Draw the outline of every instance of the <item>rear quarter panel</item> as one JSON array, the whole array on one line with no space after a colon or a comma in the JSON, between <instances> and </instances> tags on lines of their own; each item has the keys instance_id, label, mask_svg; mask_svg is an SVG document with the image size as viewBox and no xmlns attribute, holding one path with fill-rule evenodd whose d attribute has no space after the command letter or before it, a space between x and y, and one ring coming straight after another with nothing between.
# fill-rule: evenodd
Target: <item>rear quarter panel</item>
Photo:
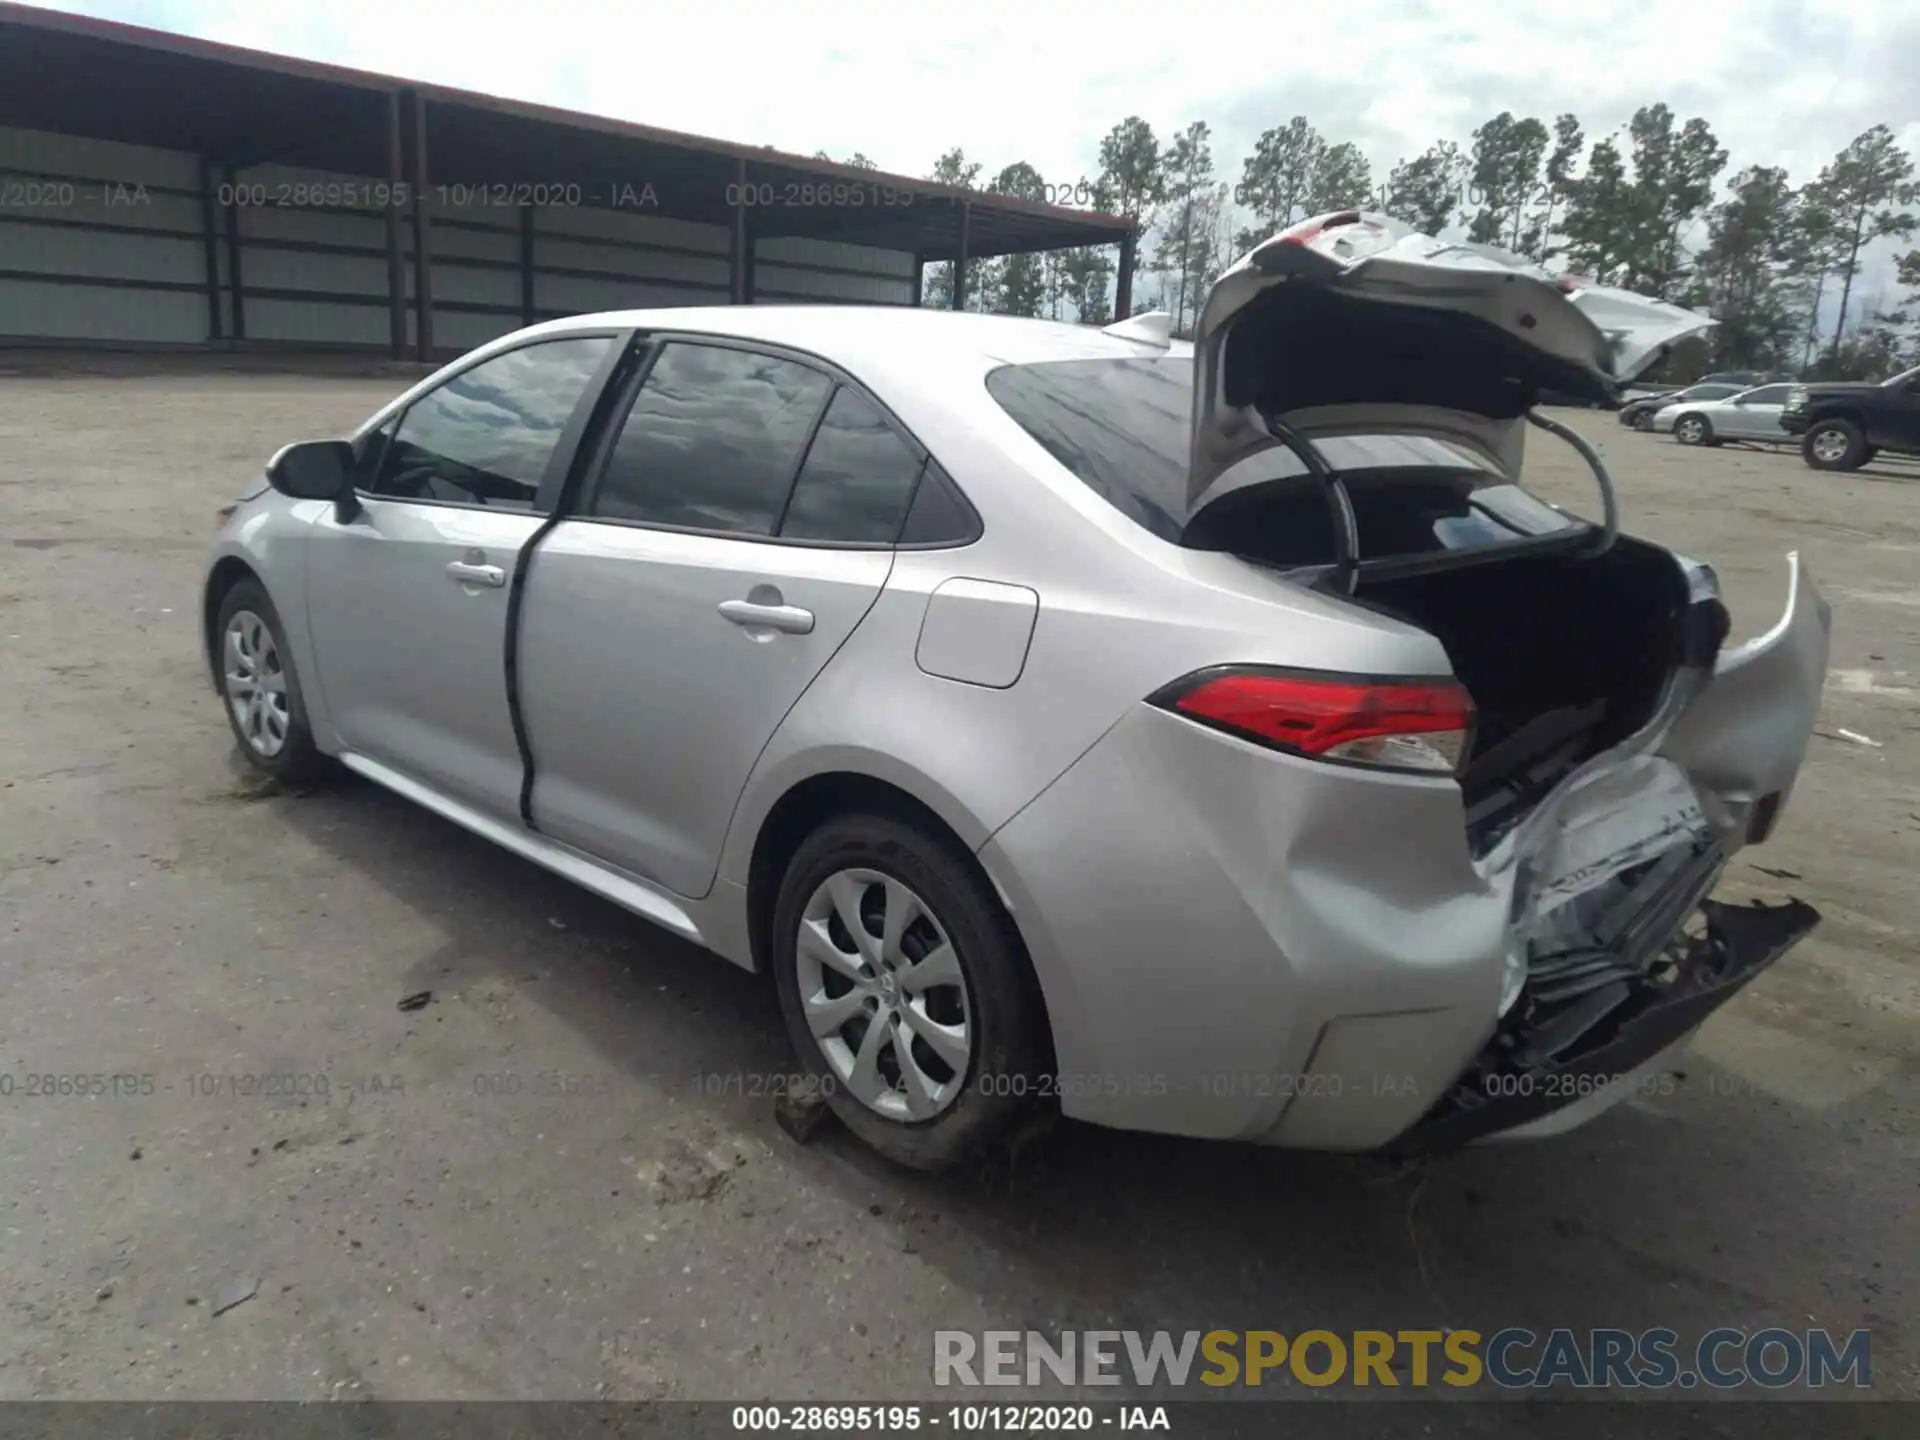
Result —
<instances>
[{"instance_id":1,"label":"rear quarter panel","mask_svg":"<svg viewBox=\"0 0 1920 1440\"><path fill-rule=\"evenodd\" d=\"M961 548L899 551L884 591L861 625L787 716L757 763L731 825L720 876L744 884L760 825L783 793L813 775L847 769L899 785L935 809L970 848L976 848L1092 745L1135 703L1188 672L1217 663L1261 663L1378 674L1447 674L1449 666L1440 644L1416 629L1319 597L1228 555L1188 551L1151 536L1070 475L988 398L978 372L970 382L971 406L904 387L880 394L917 432L982 515L982 539ZM1039 597L1026 661L1011 686L974 684L927 674L916 658L931 595L953 579L1026 587Z\"/></svg>"}]
</instances>

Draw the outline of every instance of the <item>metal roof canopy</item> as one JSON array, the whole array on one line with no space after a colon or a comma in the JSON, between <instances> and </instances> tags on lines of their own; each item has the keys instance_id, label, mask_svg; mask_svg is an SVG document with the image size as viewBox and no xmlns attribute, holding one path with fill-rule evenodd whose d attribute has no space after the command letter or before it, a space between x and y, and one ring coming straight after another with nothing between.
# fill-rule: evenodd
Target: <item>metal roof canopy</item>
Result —
<instances>
[{"instance_id":1,"label":"metal roof canopy","mask_svg":"<svg viewBox=\"0 0 1920 1440\"><path fill-rule=\"evenodd\" d=\"M1127 243L1134 230L1129 218L1049 205L534 104L241 48L136 26L0 2L0 124L198 153L221 167L276 163L375 177L392 176L392 114L424 107L424 138L410 133L407 148L433 185L578 184L588 204L632 206L650 187L647 214L745 229L751 237L806 236L910 252L925 260L992 256L1093 244ZM864 202L804 203L803 186L857 186ZM742 184L758 195L773 203L743 203Z\"/></svg>"}]
</instances>

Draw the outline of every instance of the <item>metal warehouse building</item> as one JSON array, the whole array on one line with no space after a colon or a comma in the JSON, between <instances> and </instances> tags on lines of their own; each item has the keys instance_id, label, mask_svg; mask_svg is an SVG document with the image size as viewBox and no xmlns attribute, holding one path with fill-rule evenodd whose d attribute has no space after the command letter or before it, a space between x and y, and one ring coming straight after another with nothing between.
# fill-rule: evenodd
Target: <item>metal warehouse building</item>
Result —
<instances>
[{"instance_id":1,"label":"metal warehouse building","mask_svg":"<svg viewBox=\"0 0 1920 1440\"><path fill-rule=\"evenodd\" d=\"M925 263L1103 243L1121 247L1116 314L1128 314L1135 239L1127 219L934 185L929 182L87 18L0 3L0 342L156 347L360 349L425 360L450 356L536 320L585 311L658 305L814 301L918 304Z\"/></svg>"}]
</instances>

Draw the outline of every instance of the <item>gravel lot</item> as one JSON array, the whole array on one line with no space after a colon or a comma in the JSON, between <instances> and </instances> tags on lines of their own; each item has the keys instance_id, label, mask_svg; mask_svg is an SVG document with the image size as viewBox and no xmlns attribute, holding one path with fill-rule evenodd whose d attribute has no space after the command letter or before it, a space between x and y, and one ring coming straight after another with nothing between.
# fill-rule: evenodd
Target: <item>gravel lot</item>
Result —
<instances>
[{"instance_id":1,"label":"gravel lot","mask_svg":"<svg viewBox=\"0 0 1920 1440\"><path fill-rule=\"evenodd\" d=\"M260 795L246 783L202 666L195 629L200 559L222 505L281 441L342 431L405 382L396 376L297 375L131 365L121 374L0 373L0 1071L21 1078L0 1106L0 1398L896 1398L928 1395L934 1328L1334 1328L1789 1325L1872 1329L1875 1391L1915 1395L1920 1136L1914 1096L1920 1013L1920 468L1888 462L1853 476L1815 475L1792 453L1693 451L1577 413L1619 473L1628 527L1716 563L1742 638L1770 624L1784 598L1783 551L1799 547L1835 608L1833 668L1821 730L1780 834L1735 864L1723 896L1804 897L1825 912L1818 932L1705 1029L1669 1097L1635 1102L1557 1143L1460 1155L1408 1176L1362 1159L1300 1156L1064 1127L987 1172L934 1181L893 1172L838 1134L799 1148L775 1127L761 1076L789 1069L770 988L359 780L301 797ZM26 1098L27 1074L151 1075L151 1094ZM286 1100L205 1093L229 1073L326 1077ZM1543 487L1579 499L1578 475L1541 439ZM395 1002L425 989L434 1000L415 1014Z\"/></svg>"}]
</instances>

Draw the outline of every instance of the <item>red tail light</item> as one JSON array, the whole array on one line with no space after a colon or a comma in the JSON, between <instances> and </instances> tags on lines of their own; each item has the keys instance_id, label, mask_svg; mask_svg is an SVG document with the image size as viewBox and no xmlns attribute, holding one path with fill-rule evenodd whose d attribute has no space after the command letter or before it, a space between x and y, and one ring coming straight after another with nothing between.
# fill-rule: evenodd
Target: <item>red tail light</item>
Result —
<instances>
[{"instance_id":1,"label":"red tail light","mask_svg":"<svg viewBox=\"0 0 1920 1440\"><path fill-rule=\"evenodd\" d=\"M1221 667L1192 675L1151 697L1154 703L1206 725L1291 753L1377 768L1442 773L1456 772L1468 750L1474 719L1473 701L1464 688L1452 681L1375 680L1247 667Z\"/></svg>"}]
</instances>

